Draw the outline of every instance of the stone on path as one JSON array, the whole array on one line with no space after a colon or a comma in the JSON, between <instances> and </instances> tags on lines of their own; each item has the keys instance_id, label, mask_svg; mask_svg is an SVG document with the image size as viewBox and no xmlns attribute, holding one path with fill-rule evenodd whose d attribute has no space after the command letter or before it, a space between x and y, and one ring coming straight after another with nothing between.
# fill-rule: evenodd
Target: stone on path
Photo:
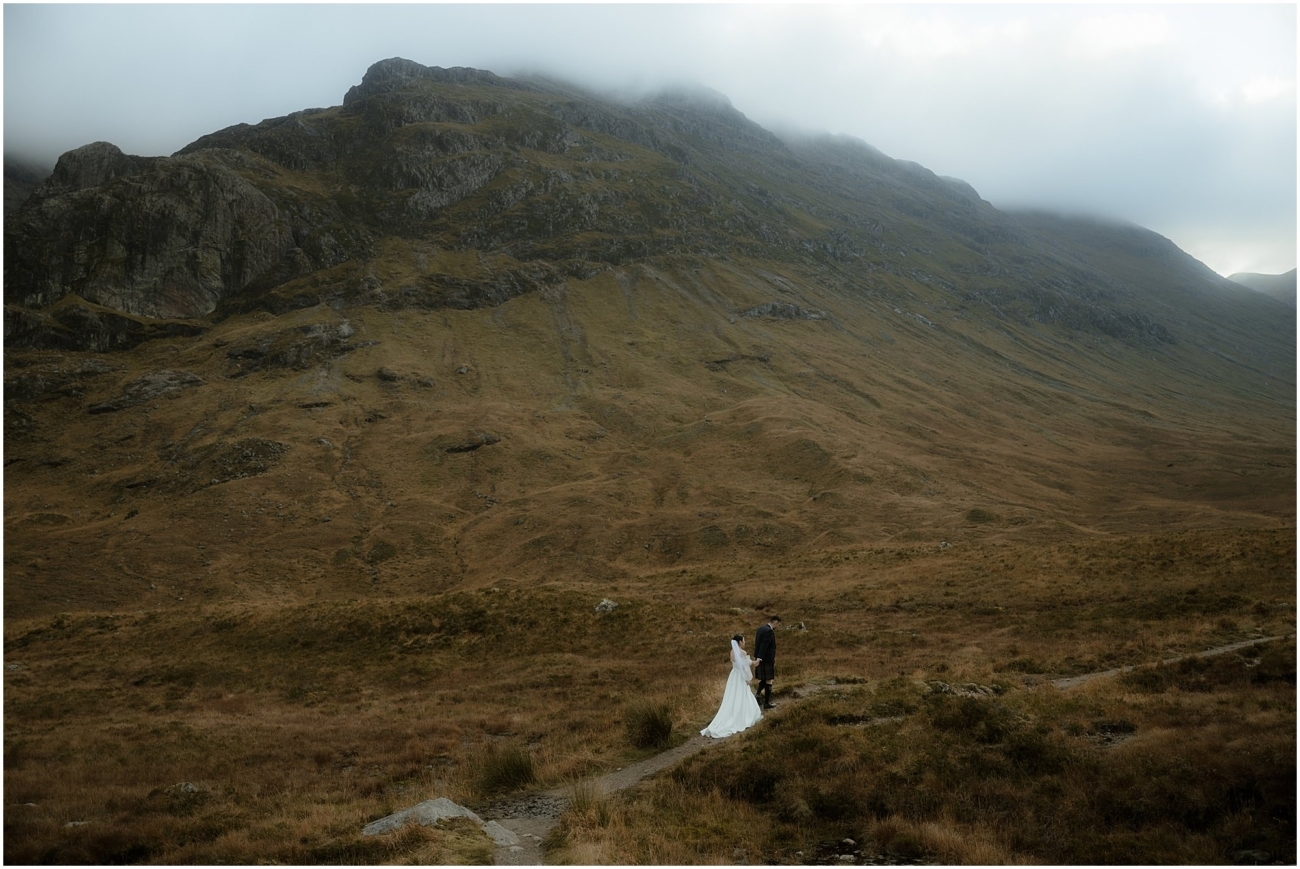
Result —
<instances>
[{"instance_id":1,"label":"stone on path","mask_svg":"<svg viewBox=\"0 0 1300 869\"><path fill-rule=\"evenodd\" d=\"M519 837L513 832L500 824L496 821L489 821L482 826L484 831L493 842L500 847L519 845Z\"/></svg>"},{"instance_id":2,"label":"stone on path","mask_svg":"<svg viewBox=\"0 0 1300 869\"><path fill-rule=\"evenodd\" d=\"M483 820L472 811L463 807L444 797L431 800L427 800L409 808L395 813L367 824L362 831L363 835L371 836L389 832L413 822L426 826L434 825L443 819L465 817L483 826Z\"/></svg>"}]
</instances>

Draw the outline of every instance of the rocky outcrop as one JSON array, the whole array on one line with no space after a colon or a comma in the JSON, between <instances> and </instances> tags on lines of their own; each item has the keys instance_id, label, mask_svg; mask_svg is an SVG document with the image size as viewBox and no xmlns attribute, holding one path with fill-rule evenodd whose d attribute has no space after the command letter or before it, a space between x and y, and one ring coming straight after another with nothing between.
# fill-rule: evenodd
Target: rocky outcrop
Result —
<instances>
[{"instance_id":1,"label":"rocky outcrop","mask_svg":"<svg viewBox=\"0 0 1300 869\"><path fill-rule=\"evenodd\" d=\"M4 380L4 398L6 402L16 401L23 402L39 401L62 397L80 397L83 393L83 385L86 381L111 372L113 368L100 359L92 358L72 361L68 363L44 363L18 369L16 374ZM10 366L11 371L17 366Z\"/></svg>"},{"instance_id":2,"label":"rocky outcrop","mask_svg":"<svg viewBox=\"0 0 1300 869\"><path fill-rule=\"evenodd\" d=\"M103 141L90 144L66 153L60 158L51 175L37 190L37 194L44 198L100 186L109 182L115 178L148 170L160 159L127 155L114 145Z\"/></svg>"},{"instance_id":3,"label":"rocky outcrop","mask_svg":"<svg viewBox=\"0 0 1300 869\"><path fill-rule=\"evenodd\" d=\"M176 493L187 494L209 487L266 473L279 465L290 448L288 444L254 437L235 442L217 441L188 451L183 445L169 445L161 451L166 463L161 474L124 480L118 484L125 489L150 488Z\"/></svg>"},{"instance_id":4,"label":"rocky outcrop","mask_svg":"<svg viewBox=\"0 0 1300 869\"><path fill-rule=\"evenodd\" d=\"M210 313L222 298L235 293L279 263L295 244L275 203L230 166L239 156L213 153L175 158L132 158L103 142L64 154L52 176L6 226L5 265L5 305L33 308L49 307L70 294L123 313L152 318L198 318Z\"/></svg>"},{"instance_id":5,"label":"rocky outcrop","mask_svg":"<svg viewBox=\"0 0 1300 869\"><path fill-rule=\"evenodd\" d=\"M6 306L4 317L4 336L7 345L42 349L103 351L126 350L151 339L166 337L193 337L202 333L203 327L197 322L186 320L163 320L144 318L90 303L74 295L68 295L47 310Z\"/></svg>"},{"instance_id":6,"label":"rocky outcrop","mask_svg":"<svg viewBox=\"0 0 1300 869\"><path fill-rule=\"evenodd\" d=\"M344 98L344 106L350 105L367 97L402 89L417 81L422 80L444 83L483 85L507 85L518 88L518 82L505 80L488 71L461 67L450 68L430 67L399 57L395 57L376 62L367 70L360 84L350 88Z\"/></svg>"},{"instance_id":7,"label":"rocky outcrop","mask_svg":"<svg viewBox=\"0 0 1300 869\"><path fill-rule=\"evenodd\" d=\"M201 385L203 380L190 372L169 370L160 370L143 376L127 384L120 396L114 399L91 406L88 412L95 414L114 412L145 403L158 397Z\"/></svg>"},{"instance_id":8,"label":"rocky outcrop","mask_svg":"<svg viewBox=\"0 0 1300 869\"><path fill-rule=\"evenodd\" d=\"M455 454L475 451L485 446L490 446L500 442L500 437L492 433L480 431L475 431L460 435L443 435L435 438L432 448L439 452Z\"/></svg>"},{"instance_id":9,"label":"rocky outcrop","mask_svg":"<svg viewBox=\"0 0 1300 869\"><path fill-rule=\"evenodd\" d=\"M794 320L823 320L826 316L824 312L806 309L792 303L778 302L769 302L754 307L741 312L741 316L747 318L760 318Z\"/></svg>"},{"instance_id":10,"label":"rocky outcrop","mask_svg":"<svg viewBox=\"0 0 1300 869\"><path fill-rule=\"evenodd\" d=\"M502 270L488 278L481 279L436 275L418 283L406 285L395 290L386 290L375 294L376 307L386 310L398 310L408 308L438 309L447 308L465 310L497 306L515 297L542 290L562 283L563 277L558 271L544 264L529 265L524 267Z\"/></svg>"},{"instance_id":11,"label":"rocky outcrop","mask_svg":"<svg viewBox=\"0 0 1300 869\"><path fill-rule=\"evenodd\" d=\"M227 349L227 357L233 365L227 376L237 377L261 370L288 369L302 370L323 363L367 344L350 342L355 330L346 320L337 325L311 324L252 337Z\"/></svg>"}]
</instances>

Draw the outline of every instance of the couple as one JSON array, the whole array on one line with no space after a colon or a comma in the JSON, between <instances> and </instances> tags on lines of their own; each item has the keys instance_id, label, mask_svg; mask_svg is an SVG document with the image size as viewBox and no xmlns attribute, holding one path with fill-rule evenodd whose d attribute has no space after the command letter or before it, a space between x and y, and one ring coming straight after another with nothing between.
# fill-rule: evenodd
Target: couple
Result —
<instances>
[{"instance_id":1,"label":"couple","mask_svg":"<svg viewBox=\"0 0 1300 869\"><path fill-rule=\"evenodd\" d=\"M732 665L720 707L712 722L700 732L703 736L723 738L746 729L762 718L758 696L763 695L764 708L771 709L771 683L774 679L775 629L781 622L779 615L773 615L757 630L755 644L755 658L751 660L744 650L744 636L737 634L731 640L731 659ZM757 690L751 695L748 685L754 667L760 683Z\"/></svg>"}]
</instances>

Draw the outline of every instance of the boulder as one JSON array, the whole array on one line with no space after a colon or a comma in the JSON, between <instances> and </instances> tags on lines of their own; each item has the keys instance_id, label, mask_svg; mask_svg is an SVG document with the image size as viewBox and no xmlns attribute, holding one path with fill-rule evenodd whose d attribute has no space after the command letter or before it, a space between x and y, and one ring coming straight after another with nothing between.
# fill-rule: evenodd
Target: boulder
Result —
<instances>
[{"instance_id":1,"label":"boulder","mask_svg":"<svg viewBox=\"0 0 1300 869\"><path fill-rule=\"evenodd\" d=\"M428 826L433 826L446 819L465 818L479 825L485 834L499 847L517 846L520 840L517 834L495 821L484 822L477 814L445 797L434 798L367 824L362 830L362 835L373 836L392 832L412 823Z\"/></svg>"},{"instance_id":2,"label":"boulder","mask_svg":"<svg viewBox=\"0 0 1300 869\"><path fill-rule=\"evenodd\" d=\"M444 819L465 818L479 824L484 833L499 847L518 845L519 841L518 835L495 821L484 822L476 813L444 797L439 797L416 805L372 822L363 828L362 835L372 836L390 832L412 823L428 826L435 825Z\"/></svg>"},{"instance_id":3,"label":"boulder","mask_svg":"<svg viewBox=\"0 0 1300 869\"><path fill-rule=\"evenodd\" d=\"M488 837L497 845L501 847L507 847L519 844L519 837L512 831L504 827L496 821L488 821L483 826L483 830Z\"/></svg>"}]
</instances>

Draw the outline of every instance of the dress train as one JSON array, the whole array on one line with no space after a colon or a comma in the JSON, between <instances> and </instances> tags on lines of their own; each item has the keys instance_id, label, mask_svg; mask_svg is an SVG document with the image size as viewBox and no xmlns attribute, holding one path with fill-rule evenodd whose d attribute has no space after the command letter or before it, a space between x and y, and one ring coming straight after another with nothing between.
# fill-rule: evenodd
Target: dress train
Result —
<instances>
[{"instance_id":1,"label":"dress train","mask_svg":"<svg viewBox=\"0 0 1300 869\"><path fill-rule=\"evenodd\" d=\"M763 717L757 700L749 687L749 682L752 677L751 660L736 641L732 640L731 660L732 666L719 710L708 726L701 731L702 735L714 738L723 738L744 730L753 725Z\"/></svg>"}]
</instances>

